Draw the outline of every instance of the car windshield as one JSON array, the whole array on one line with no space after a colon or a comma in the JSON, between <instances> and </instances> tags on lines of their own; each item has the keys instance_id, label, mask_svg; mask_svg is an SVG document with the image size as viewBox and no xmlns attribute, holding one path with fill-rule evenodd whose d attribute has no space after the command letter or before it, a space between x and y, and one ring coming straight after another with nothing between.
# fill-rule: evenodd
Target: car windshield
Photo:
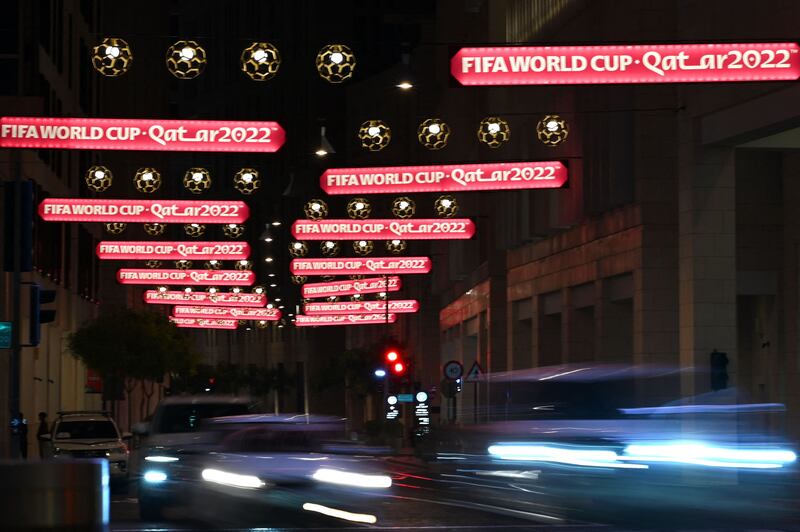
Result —
<instances>
[{"instance_id":1,"label":"car windshield","mask_svg":"<svg viewBox=\"0 0 800 532\"><path fill-rule=\"evenodd\" d=\"M244 404L177 404L165 406L162 411L157 432L162 433L181 433L198 431L202 419L248 414L248 406Z\"/></svg>"},{"instance_id":2,"label":"car windshield","mask_svg":"<svg viewBox=\"0 0 800 532\"><path fill-rule=\"evenodd\" d=\"M342 436L342 431L319 428L311 430L288 426L274 426L272 427L254 427L241 430L226 437L222 443L222 448L227 451L244 452L313 452L321 450L324 442L340 440Z\"/></svg>"},{"instance_id":3,"label":"car windshield","mask_svg":"<svg viewBox=\"0 0 800 532\"><path fill-rule=\"evenodd\" d=\"M118 439L119 435L115 426L111 421L90 420L84 421L63 421L58 424L56 431L57 438L62 439Z\"/></svg>"}]
</instances>

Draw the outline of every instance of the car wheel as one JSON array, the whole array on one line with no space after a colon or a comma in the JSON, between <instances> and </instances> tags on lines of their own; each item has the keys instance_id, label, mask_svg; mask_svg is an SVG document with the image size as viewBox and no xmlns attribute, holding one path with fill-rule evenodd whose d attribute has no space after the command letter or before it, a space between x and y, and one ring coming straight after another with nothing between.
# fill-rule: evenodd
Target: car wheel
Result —
<instances>
[{"instance_id":1,"label":"car wheel","mask_svg":"<svg viewBox=\"0 0 800 532\"><path fill-rule=\"evenodd\" d=\"M162 501L152 498L139 496L139 512L141 520L150 521L154 521L162 519L164 506Z\"/></svg>"}]
</instances>

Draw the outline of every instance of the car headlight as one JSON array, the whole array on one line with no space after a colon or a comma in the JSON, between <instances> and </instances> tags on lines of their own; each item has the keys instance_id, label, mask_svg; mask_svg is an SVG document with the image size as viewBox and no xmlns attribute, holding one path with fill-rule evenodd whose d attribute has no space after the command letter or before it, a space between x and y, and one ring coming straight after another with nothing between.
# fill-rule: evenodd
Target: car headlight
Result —
<instances>
[{"instance_id":1,"label":"car headlight","mask_svg":"<svg viewBox=\"0 0 800 532\"><path fill-rule=\"evenodd\" d=\"M179 458L177 457L162 455L149 455L145 456L144 460L148 462L161 463L169 463L179 461Z\"/></svg>"},{"instance_id":2,"label":"car headlight","mask_svg":"<svg viewBox=\"0 0 800 532\"><path fill-rule=\"evenodd\" d=\"M258 488L263 487L267 484L257 477L250 475L245 475L228 472L215 469L204 469L202 472L202 478L206 481L227 486L242 488Z\"/></svg>"},{"instance_id":3,"label":"car headlight","mask_svg":"<svg viewBox=\"0 0 800 532\"><path fill-rule=\"evenodd\" d=\"M317 481L354 487L367 488L386 488L391 487L392 483L391 477L384 475L370 475L350 472L341 470L322 468L316 471L312 476Z\"/></svg>"},{"instance_id":4,"label":"car headlight","mask_svg":"<svg viewBox=\"0 0 800 532\"><path fill-rule=\"evenodd\" d=\"M127 445L123 444L113 447L109 448L106 454L108 456L111 454L128 454L129 452Z\"/></svg>"}]
</instances>

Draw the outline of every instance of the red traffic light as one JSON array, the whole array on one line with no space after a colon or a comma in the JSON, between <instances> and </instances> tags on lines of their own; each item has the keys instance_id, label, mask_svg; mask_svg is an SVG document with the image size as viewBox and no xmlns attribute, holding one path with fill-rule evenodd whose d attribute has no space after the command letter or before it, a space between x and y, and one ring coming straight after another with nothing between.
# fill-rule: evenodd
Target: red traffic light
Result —
<instances>
[{"instance_id":1,"label":"red traffic light","mask_svg":"<svg viewBox=\"0 0 800 532\"><path fill-rule=\"evenodd\" d=\"M396 362L392 367L393 372L397 375L401 375L405 372L406 368L405 364L402 362Z\"/></svg>"},{"instance_id":2,"label":"red traffic light","mask_svg":"<svg viewBox=\"0 0 800 532\"><path fill-rule=\"evenodd\" d=\"M385 357L388 362L395 362L399 359L399 355L397 351L393 350L390 350L386 353Z\"/></svg>"}]
</instances>

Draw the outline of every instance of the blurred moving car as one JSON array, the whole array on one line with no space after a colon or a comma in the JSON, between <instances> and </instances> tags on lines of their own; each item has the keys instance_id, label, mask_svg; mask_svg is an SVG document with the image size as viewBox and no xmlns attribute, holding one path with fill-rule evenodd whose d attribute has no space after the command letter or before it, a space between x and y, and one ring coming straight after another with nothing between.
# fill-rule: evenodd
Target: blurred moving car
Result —
<instances>
[{"instance_id":1,"label":"blurred moving car","mask_svg":"<svg viewBox=\"0 0 800 532\"><path fill-rule=\"evenodd\" d=\"M448 482L471 483L470 496L557 518L667 524L677 519L755 518L761 523L780 516L795 489L796 453L783 438L766 430L785 409L782 404L748 402L733 387L684 398L680 396L681 378L698 378L695 370L653 365L578 363L493 374L480 383L480 393L488 399L489 408L464 416L480 420L472 425L441 427L418 442L420 453L436 465Z\"/></svg>"},{"instance_id":2,"label":"blurred moving car","mask_svg":"<svg viewBox=\"0 0 800 532\"><path fill-rule=\"evenodd\" d=\"M207 453L186 458L194 463L199 479L192 493L192 504L198 512L204 511L220 518L237 514L247 515L256 519L255 526L273 526L276 512L302 515L304 523L320 518L354 523L373 524L379 520L377 500L389 492L393 480L386 472L382 461L369 454L371 450L344 440L345 429L344 418L298 414L236 416L208 420L206 427L214 442Z\"/></svg>"},{"instance_id":3,"label":"blurred moving car","mask_svg":"<svg viewBox=\"0 0 800 532\"><path fill-rule=\"evenodd\" d=\"M51 433L40 436L43 441L49 441L50 456L56 458L104 458L108 460L110 476L113 481L120 481L128 478L129 449L124 440L131 438L129 433L121 433L112 417L107 412L87 411L64 411L59 412L53 424Z\"/></svg>"},{"instance_id":4,"label":"blurred moving car","mask_svg":"<svg viewBox=\"0 0 800 532\"><path fill-rule=\"evenodd\" d=\"M143 439L140 447L138 469L139 473L138 492L139 510L142 518L148 520L160 519L164 507L174 505L176 496L183 487L183 483L191 474L178 459L178 454L189 452L193 448L203 443L202 436L198 434L202 420L214 417L248 414L253 403L250 399L243 397L204 395L192 396L169 397L159 403L150 422L139 423L134 426L134 432Z\"/></svg>"}]
</instances>

